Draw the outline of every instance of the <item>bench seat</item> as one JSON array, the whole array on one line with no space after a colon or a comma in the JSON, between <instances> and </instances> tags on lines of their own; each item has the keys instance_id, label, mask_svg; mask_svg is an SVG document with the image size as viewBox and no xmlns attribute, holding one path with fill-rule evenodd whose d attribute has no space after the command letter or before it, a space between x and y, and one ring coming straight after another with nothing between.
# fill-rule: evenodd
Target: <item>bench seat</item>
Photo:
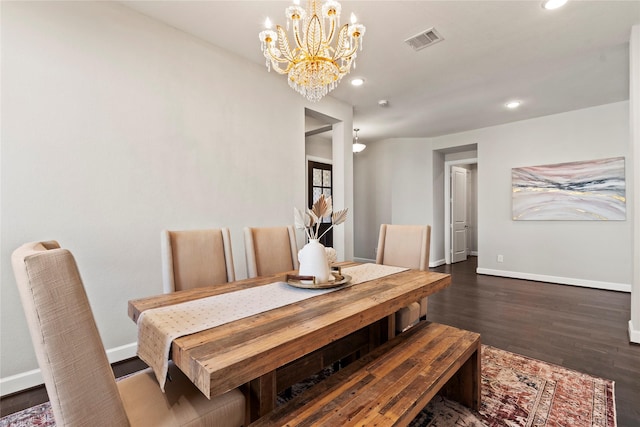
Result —
<instances>
[{"instance_id":1,"label":"bench seat","mask_svg":"<svg viewBox=\"0 0 640 427\"><path fill-rule=\"evenodd\" d=\"M307 390L300 395L251 424L252 427L267 426L401 426L408 425L438 392L467 406L477 410L480 404L480 334L430 322L423 322L401 334Z\"/></svg>"}]
</instances>

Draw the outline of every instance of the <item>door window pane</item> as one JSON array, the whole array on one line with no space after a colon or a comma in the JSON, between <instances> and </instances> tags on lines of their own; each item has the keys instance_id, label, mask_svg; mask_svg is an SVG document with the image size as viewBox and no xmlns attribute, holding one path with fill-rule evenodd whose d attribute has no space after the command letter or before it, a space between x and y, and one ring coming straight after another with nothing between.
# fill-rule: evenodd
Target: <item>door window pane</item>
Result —
<instances>
[{"instance_id":1,"label":"door window pane","mask_svg":"<svg viewBox=\"0 0 640 427\"><path fill-rule=\"evenodd\" d=\"M313 171L313 186L317 186L319 187L323 185L323 170L314 168Z\"/></svg>"},{"instance_id":2,"label":"door window pane","mask_svg":"<svg viewBox=\"0 0 640 427\"><path fill-rule=\"evenodd\" d=\"M333 173L329 170L324 170L323 173L323 180L322 186L325 187L331 187L331 173Z\"/></svg>"}]
</instances>

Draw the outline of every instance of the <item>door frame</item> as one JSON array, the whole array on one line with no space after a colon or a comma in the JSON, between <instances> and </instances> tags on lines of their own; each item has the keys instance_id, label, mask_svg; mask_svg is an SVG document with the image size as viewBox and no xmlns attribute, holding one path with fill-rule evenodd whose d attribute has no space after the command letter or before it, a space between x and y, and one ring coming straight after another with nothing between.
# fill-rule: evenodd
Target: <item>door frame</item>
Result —
<instances>
[{"instance_id":1,"label":"door frame","mask_svg":"<svg viewBox=\"0 0 640 427\"><path fill-rule=\"evenodd\" d=\"M445 254L445 263L450 265L452 260L451 253L452 246L451 237L451 166L474 164L478 164L478 157L474 158L462 159L459 160L445 161L444 198L444 206L445 210L444 219L444 232Z\"/></svg>"}]
</instances>

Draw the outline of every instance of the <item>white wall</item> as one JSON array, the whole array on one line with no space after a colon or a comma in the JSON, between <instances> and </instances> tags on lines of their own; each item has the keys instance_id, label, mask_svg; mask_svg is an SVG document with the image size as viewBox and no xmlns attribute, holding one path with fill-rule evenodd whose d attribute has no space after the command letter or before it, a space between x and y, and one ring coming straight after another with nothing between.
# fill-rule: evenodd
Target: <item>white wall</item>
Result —
<instances>
[{"instance_id":1,"label":"white wall","mask_svg":"<svg viewBox=\"0 0 640 427\"><path fill-rule=\"evenodd\" d=\"M511 168L622 156L629 156L628 102L621 102L477 131L470 136L478 141L478 156L479 166L478 179L479 259L478 268L481 273L540 279L554 282L578 284L630 291L632 259L631 254L632 243L631 222L633 206L627 202L627 221L512 221L511 216ZM631 181L632 165L627 161L627 181ZM504 254L504 263L497 263L497 254Z\"/></svg>"},{"instance_id":2,"label":"white wall","mask_svg":"<svg viewBox=\"0 0 640 427\"><path fill-rule=\"evenodd\" d=\"M433 227L431 261L439 259L444 233L442 222L443 198L441 194L444 157L441 152L452 147L478 144L478 231L479 271L483 273L630 291L632 272L632 232L633 204L627 203L627 221L511 221L511 168L515 167L594 159L629 155L629 102L621 102L612 104L431 139L402 139L383 141L398 147L387 162L394 165L391 194L375 205L391 205L393 222L431 223ZM368 212L367 205L361 206L360 187L356 189L356 221L373 221L360 218ZM374 173L359 170L369 165L379 165L385 158L376 158L363 165L356 159L357 174ZM362 241L359 231L356 235L356 257L366 253L360 245ZM631 181L632 163L627 161L627 181ZM496 254L504 254L504 263L497 263ZM376 233L374 223L366 233Z\"/></svg>"},{"instance_id":3,"label":"white wall","mask_svg":"<svg viewBox=\"0 0 640 427\"><path fill-rule=\"evenodd\" d=\"M305 151L307 156L311 156L317 158L332 161L332 140L327 138L317 135L305 137Z\"/></svg>"},{"instance_id":4,"label":"white wall","mask_svg":"<svg viewBox=\"0 0 640 427\"><path fill-rule=\"evenodd\" d=\"M354 215L355 221L354 237L355 246L354 255L359 259L375 260L380 224L387 223L392 223L391 202L392 177L395 172L389 159L395 149L395 145L383 142L368 142L365 150L354 155Z\"/></svg>"},{"instance_id":5,"label":"white wall","mask_svg":"<svg viewBox=\"0 0 640 427\"><path fill-rule=\"evenodd\" d=\"M304 207L305 195L304 109L310 104L288 87L285 78L113 2L2 2L2 39L1 274L1 341L0 392L4 394L40 383L36 363L10 265L11 251L26 241L55 239L74 253L106 348L114 361L135 355L136 328L127 315L127 300L161 293L160 230L177 229L230 226L237 277L246 277L242 227L292 224L292 206ZM327 98L311 108L340 120L333 150L338 206L353 207L351 141L352 107ZM353 257L353 219L337 235L343 258Z\"/></svg>"}]
</instances>

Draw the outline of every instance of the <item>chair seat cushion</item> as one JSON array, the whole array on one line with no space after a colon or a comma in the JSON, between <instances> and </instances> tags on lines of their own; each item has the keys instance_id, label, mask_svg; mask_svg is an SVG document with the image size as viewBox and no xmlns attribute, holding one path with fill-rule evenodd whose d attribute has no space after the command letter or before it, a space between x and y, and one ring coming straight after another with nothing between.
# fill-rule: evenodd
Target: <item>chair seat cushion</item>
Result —
<instances>
[{"instance_id":1,"label":"chair seat cushion","mask_svg":"<svg viewBox=\"0 0 640 427\"><path fill-rule=\"evenodd\" d=\"M395 313L396 317L396 331L401 332L418 323L420 316L420 304L417 302L415 302L410 304L410 305L399 310Z\"/></svg>"},{"instance_id":2,"label":"chair seat cushion","mask_svg":"<svg viewBox=\"0 0 640 427\"><path fill-rule=\"evenodd\" d=\"M244 424L245 416L245 397L237 388L222 395L207 399L174 364L170 362L169 371L171 381L167 381L165 388L166 392L162 392L152 370L149 368L117 382L118 388L131 426L167 427L186 426L237 427Z\"/></svg>"}]
</instances>

